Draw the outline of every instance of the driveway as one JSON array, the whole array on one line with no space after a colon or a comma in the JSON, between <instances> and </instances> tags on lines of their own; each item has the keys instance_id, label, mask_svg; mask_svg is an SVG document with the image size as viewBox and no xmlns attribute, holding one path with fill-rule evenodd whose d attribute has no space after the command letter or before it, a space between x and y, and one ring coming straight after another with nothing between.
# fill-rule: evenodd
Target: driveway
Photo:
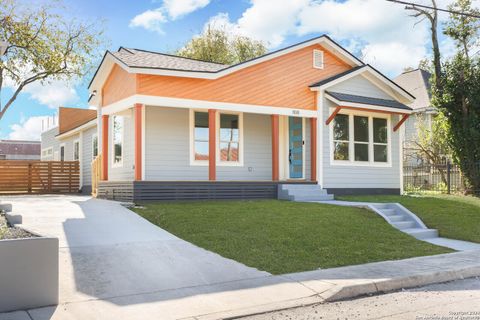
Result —
<instances>
[{"instance_id":1,"label":"driveway","mask_svg":"<svg viewBox=\"0 0 480 320\"><path fill-rule=\"evenodd\" d=\"M60 303L67 303L97 299L104 299L158 292L173 289L202 286L234 281L269 276L267 272L262 272L193 245L152 224L116 202L96 199L86 196L42 195L44 196L31 196L5 197L5 201L13 203L13 213L23 215L23 227L44 235L58 237L60 245Z\"/></svg>"}]
</instances>

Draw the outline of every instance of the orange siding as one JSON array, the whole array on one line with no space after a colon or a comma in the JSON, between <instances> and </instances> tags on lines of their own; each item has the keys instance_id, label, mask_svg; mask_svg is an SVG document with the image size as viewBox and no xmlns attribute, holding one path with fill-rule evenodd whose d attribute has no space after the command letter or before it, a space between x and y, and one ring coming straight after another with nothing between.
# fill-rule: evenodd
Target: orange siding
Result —
<instances>
[{"instance_id":1,"label":"orange siding","mask_svg":"<svg viewBox=\"0 0 480 320\"><path fill-rule=\"evenodd\" d=\"M110 104L128 97L136 93L136 74L130 74L117 65L115 64L103 87L102 92L102 105L104 106Z\"/></svg>"},{"instance_id":2,"label":"orange siding","mask_svg":"<svg viewBox=\"0 0 480 320\"><path fill-rule=\"evenodd\" d=\"M238 71L215 80L149 75L142 74L138 76L137 91L140 94L152 95L200 100L286 107L302 109L315 109L315 95L308 87L308 85L352 68L324 49L324 55L325 69L313 69L313 48L323 49L318 45L314 45L285 55Z\"/></svg>"},{"instance_id":3,"label":"orange siding","mask_svg":"<svg viewBox=\"0 0 480 320\"><path fill-rule=\"evenodd\" d=\"M96 118L97 116L97 110L82 109L78 108L73 108L59 107L59 134L64 133L78 127Z\"/></svg>"}]
</instances>

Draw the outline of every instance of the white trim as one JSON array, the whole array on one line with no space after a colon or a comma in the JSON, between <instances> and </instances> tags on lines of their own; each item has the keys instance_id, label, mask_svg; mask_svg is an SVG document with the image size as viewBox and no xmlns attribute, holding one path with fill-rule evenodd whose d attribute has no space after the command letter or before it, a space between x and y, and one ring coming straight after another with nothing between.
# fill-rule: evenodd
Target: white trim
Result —
<instances>
[{"instance_id":1,"label":"white trim","mask_svg":"<svg viewBox=\"0 0 480 320\"><path fill-rule=\"evenodd\" d=\"M122 168L124 163L125 149L124 150L125 144L125 117L121 115L114 115L111 117L109 117L110 122L111 120L111 125L109 125L109 128L111 128L111 156L112 154L111 161L111 167L114 168ZM121 152L121 161L119 162L115 162L115 156L114 125L115 121L114 120L115 117L121 117L122 119L121 142L121 147L122 145Z\"/></svg>"},{"instance_id":2,"label":"white trim","mask_svg":"<svg viewBox=\"0 0 480 320\"><path fill-rule=\"evenodd\" d=\"M405 136L405 126L403 126L403 130L400 130L399 135L399 162L400 182L400 192L402 196L404 193L404 181L403 162L403 147Z\"/></svg>"},{"instance_id":3,"label":"white trim","mask_svg":"<svg viewBox=\"0 0 480 320\"><path fill-rule=\"evenodd\" d=\"M106 80L115 63L129 73L135 74L136 73L153 75L170 76L209 79L216 79L249 67L290 53L316 44L320 45L351 66L359 66L363 63L340 46L327 37L323 36L274 52L263 56L217 72L198 72L175 70L158 69L150 68L132 68L127 66L113 55L111 52L107 52L103 61L89 86L90 94L96 89L97 93L92 99L91 103L94 105L100 105L100 90L103 84Z\"/></svg>"},{"instance_id":4,"label":"white trim","mask_svg":"<svg viewBox=\"0 0 480 320\"><path fill-rule=\"evenodd\" d=\"M327 93L326 92L325 97L339 106L368 109L374 111L382 111L398 113L406 114L410 114L413 112L410 110L398 109L390 107L379 106L375 105L356 103L340 101Z\"/></svg>"},{"instance_id":5,"label":"white trim","mask_svg":"<svg viewBox=\"0 0 480 320\"><path fill-rule=\"evenodd\" d=\"M347 110L343 109L338 114L349 115L349 139L348 143L349 147L349 160L334 160L333 120L329 126L329 137L330 165L333 166L379 167L392 167L392 138L391 115L387 114L367 112L363 112L352 110ZM363 116L369 118L369 161L355 161L354 158L354 116ZM381 118L387 120L387 162L375 162L373 152L373 118ZM331 113L336 108L330 108Z\"/></svg>"},{"instance_id":6,"label":"white trim","mask_svg":"<svg viewBox=\"0 0 480 320\"><path fill-rule=\"evenodd\" d=\"M358 75L362 75L374 85L381 89L384 92L398 100L398 97L393 96L391 91L386 90L386 86L387 87L392 90L400 96L403 103L409 104L414 102L416 98L414 98L395 84L388 80L385 76L374 69L370 65L365 65L365 66L343 76L339 78L317 87L311 87L310 89L313 91L321 91L354 77ZM381 83L383 87L373 81L367 77L362 74L367 73L372 76Z\"/></svg>"},{"instance_id":7,"label":"white trim","mask_svg":"<svg viewBox=\"0 0 480 320\"><path fill-rule=\"evenodd\" d=\"M43 148L41 151L41 159L53 157L53 147L46 147L48 148ZM45 156L44 153L47 153ZM50 151L52 152L47 152Z\"/></svg>"},{"instance_id":8,"label":"white trim","mask_svg":"<svg viewBox=\"0 0 480 320\"><path fill-rule=\"evenodd\" d=\"M317 94L317 140L317 177L318 183L323 189L324 169L323 154L324 134L323 129L324 131L323 122L323 110L324 106L323 95L324 95L323 91L319 91Z\"/></svg>"},{"instance_id":9,"label":"white trim","mask_svg":"<svg viewBox=\"0 0 480 320\"><path fill-rule=\"evenodd\" d=\"M81 189L83 186L83 131L80 131L79 136L79 160L78 158L79 164L79 176L80 174L79 181L79 188ZM74 143L74 148L75 146L75 141Z\"/></svg>"},{"instance_id":10,"label":"white trim","mask_svg":"<svg viewBox=\"0 0 480 320\"><path fill-rule=\"evenodd\" d=\"M79 132L90 128L97 125L97 119L94 119L78 127L68 131L56 136L57 139L64 139L73 135L74 135Z\"/></svg>"},{"instance_id":11,"label":"white trim","mask_svg":"<svg viewBox=\"0 0 480 320\"><path fill-rule=\"evenodd\" d=\"M102 108L102 114L107 115L114 114L130 108L136 103L152 106L165 107L196 109L215 109L221 111L241 112L263 114L273 114L303 117L316 117L317 115L315 110L294 109L287 107L279 107L232 103L207 101L203 100L197 100L156 96L146 95L140 95L136 94L111 104Z\"/></svg>"}]
</instances>

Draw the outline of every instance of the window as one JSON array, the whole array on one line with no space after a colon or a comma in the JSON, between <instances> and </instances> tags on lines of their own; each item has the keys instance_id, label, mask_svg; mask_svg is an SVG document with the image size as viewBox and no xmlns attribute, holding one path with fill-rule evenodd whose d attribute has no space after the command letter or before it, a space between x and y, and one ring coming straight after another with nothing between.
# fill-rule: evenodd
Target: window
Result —
<instances>
[{"instance_id":1,"label":"window","mask_svg":"<svg viewBox=\"0 0 480 320\"><path fill-rule=\"evenodd\" d=\"M65 145L61 145L60 148L60 161L65 161Z\"/></svg>"},{"instance_id":2,"label":"window","mask_svg":"<svg viewBox=\"0 0 480 320\"><path fill-rule=\"evenodd\" d=\"M387 118L374 117L369 115L345 114L338 114L334 119L331 131L332 133L332 159L334 162L347 164L351 163L360 164L385 164L389 163L389 122Z\"/></svg>"},{"instance_id":3,"label":"window","mask_svg":"<svg viewBox=\"0 0 480 320\"><path fill-rule=\"evenodd\" d=\"M123 163L123 150L124 118L121 116L113 116L112 120L113 122L112 130L113 152L112 154L113 166L121 166Z\"/></svg>"},{"instance_id":4,"label":"window","mask_svg":"<svg viewBox=\"0 0 480 320\"><path fill-rule=\"evenodd\" d=\"M334 160L349 160L349 116L347 115L340 114L335 117L333 125L334 158Z\"/></svg>"},{"instance_id":5,"label":"window","mask_svg":"<svg viewBox=\"0 0 480 320\"><path fill-rule=\"evenodd\" d=\"M220 161L229 162L239 162L240 135L239 128L239 114L220 114L220 126L219 135L220 139L219 143L220 153Z\"/></svg>"},{"instance_id":6,"label":"window","mask_svg":"<svg viewBox=\"0 0 480 320\"><path fill-rule=\"evenodd\" d=\"M194 112L194 161L205 161L209 160L209 121L207 112Z\"/></svg>"},{"instance_id":7,"label":"window","mask_svg":"<svg viewBox=\"0 0 480 320\"><path fill-rule=\"evenodd\" d=\"M319 50L313 50L313 67L319 69L323 69L324 67L324 55L323 51Z\"/></svg>"},{"instance_id":8,"label":"window","mask_svg":"<svg viewBox=\"0 0 480 320\"><path fill-rule=\"evenodd\" d=\"M98 138L97 134L93 134L95 135L92 135L92 159L95 159L98 155Z\"/></svg>"},{"instance_id":9,"label":"window","mask_svg":"<svg viewBox=\"0 0 480 320\"><path fill-rule=\"evenodd\" d=\"M50 148L46 148L42 150L41 157L44 158L51 157L53 154L53 147L48 147Z\"/></svg>"},{"instance_id":10,"label":"window","mask_svg":"<svg viewBox=\"0 0 480 320\"><path fill-rule=\"evenodd\" d=\"M75 140L73 143L73 159L74 161L78 161L80 157L80 145L78 140Z\"/></svg>"}]
</instances>

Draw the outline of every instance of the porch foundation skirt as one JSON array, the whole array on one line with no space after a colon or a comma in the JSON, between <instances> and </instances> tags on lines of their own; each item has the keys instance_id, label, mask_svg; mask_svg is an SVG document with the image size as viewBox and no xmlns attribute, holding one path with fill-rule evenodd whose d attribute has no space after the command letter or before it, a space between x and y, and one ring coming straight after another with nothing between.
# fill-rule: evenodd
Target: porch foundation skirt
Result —
<instances>
[{"instance_id":1,"label":"porch foundation skirt","mask_svg":"<svg viewBox=\"0 0 480 320\"><path fill-rule=\"evenodd\" d=\"M98 198L128 202L137 202L183 200L204 200L227 199L277 199L278 184L299 183L298 182L250 181L142 181L100 181L98 187ZM315 182L299 182L303 184L315 184Z\"/></svg>"}]
</instances>

